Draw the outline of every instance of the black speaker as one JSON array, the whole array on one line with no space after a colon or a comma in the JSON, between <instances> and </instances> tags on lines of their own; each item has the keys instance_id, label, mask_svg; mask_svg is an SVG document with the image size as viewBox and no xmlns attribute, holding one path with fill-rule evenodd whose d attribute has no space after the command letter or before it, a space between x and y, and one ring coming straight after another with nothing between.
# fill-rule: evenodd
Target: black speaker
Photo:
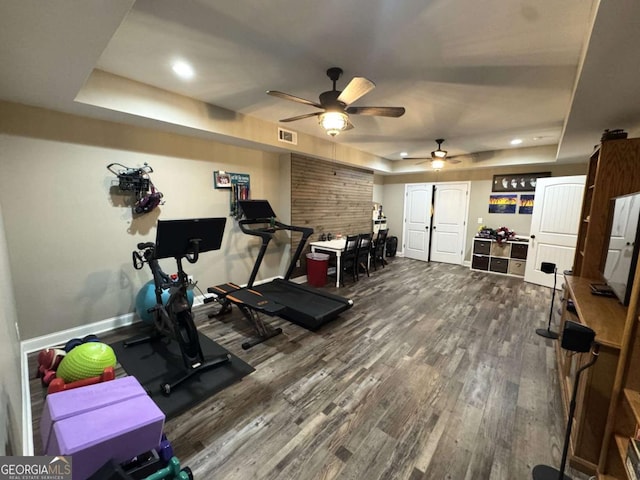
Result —
<instances>
[{"instance_id":1,"label":"black speaker","mask_svg":"<svg viewBox=\"0 0 640 480\"><path fill-rule=\"evenodd\" d=\"M586 352L590 351L593 342L595 338L595 331L584 325L568 320L567 320L562 334L561 347L564 349L576 352Z\"/></svg>"},{"instance_id":2,"label":"black speaker","mask_svg":"<svg viewBox=\"0 0 640 480\"><path fill-rule=\"evenodd\" d=\"M556 268L556 264L548 262L542 262L540 268L543 273L549 274L554 273Z\"/></svg>"}]
</instances>

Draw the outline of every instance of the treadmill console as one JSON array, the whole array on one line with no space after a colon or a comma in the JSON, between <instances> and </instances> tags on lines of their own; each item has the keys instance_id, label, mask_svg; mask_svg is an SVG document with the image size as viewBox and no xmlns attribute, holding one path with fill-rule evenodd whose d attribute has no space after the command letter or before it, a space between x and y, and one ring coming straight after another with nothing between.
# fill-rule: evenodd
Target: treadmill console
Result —
<instances>
[{"instance_id":1,"label":"treadmill console","mask_svg":"<svg viewBox=\"0 0 640 480\"><path fill-rule=\"evenodd\" d=\"M240 200L239 204L247 220L266 219L270 219L277 217L267 200Z\"/></svg>"}]
</instances>

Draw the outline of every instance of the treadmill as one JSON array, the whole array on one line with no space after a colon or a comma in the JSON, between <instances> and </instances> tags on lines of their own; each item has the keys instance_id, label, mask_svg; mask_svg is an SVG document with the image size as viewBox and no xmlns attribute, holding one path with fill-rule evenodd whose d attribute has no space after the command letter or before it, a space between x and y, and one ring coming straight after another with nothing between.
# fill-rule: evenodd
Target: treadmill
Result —
<instances>
[{"instance_id":1,"label":"treadmill","mask_svg":"<svg viewBox=\"0 0 640 480\"><path fill-rule=\"evenodd\" d=\"M340 314L353 306L353 300L290 281L291 275L308 239L313 233L313 228L287 225L277 221L275 213L267 200L240 200L239 204L245 217L239 223L241 230L246 234L260 237L263 241L249 280L247 287L258 292L270 300L285 307L277 315L310 330L315 330L326 323L334 319ZM276 232L281 230L286 230L302 233L302 237L292 258L284 278L277 278L267 283L254 285L255 280L268 246Z\"/></svg>"}]
</instances>

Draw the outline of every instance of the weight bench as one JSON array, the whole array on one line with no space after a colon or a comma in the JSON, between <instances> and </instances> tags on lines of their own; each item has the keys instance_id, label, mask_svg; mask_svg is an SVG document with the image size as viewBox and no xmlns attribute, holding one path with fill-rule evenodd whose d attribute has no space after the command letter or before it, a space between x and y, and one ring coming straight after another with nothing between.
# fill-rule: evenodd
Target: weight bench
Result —
<instances>
[{"instance_id":1,"label":"weight bench","mask_svg":"<svg viewBox=\"0 0 640 480\"><path fill-rule=\"evenodd\" d=\"M278 316L286 307L270 300L258 292L249 288L244 288L230 282L208 288L206 292L215 294L217 298L211 298L205 299L205 303L216 301L221 304L221 311L209 314L208 317L213 318L229 311L231 304L235 304L251 324L257 334L257 338L247 341L242 344L242 348L246 350L254 346L282 333L282 328L277 328L273 329L265 324L260 314L265 314L269 316Z\"/></svg>"}]
</instances>

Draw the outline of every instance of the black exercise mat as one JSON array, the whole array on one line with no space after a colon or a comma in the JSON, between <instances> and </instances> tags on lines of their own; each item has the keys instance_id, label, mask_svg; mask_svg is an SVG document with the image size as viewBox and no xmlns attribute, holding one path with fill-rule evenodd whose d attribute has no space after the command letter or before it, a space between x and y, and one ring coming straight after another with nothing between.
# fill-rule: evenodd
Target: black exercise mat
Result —
<instances>
[{"instance_id":1,"label":"black exercise mat","mask_svg":"<svg viewBox=\"0 0 640 480\"><path fill-rule=\"evenodd\" d=\"M118 361L127 374L134 376L149 393L155 402L168 418L176 416L201 402L253 372L255 369L239 358L231 354L231 361L195 375L180 385L167 397L160 392L160 385L166 381L171 381L179 377L184 370L181 353L177 342L165 338L154 341L124 348L122 340L111 345L116 354ZM229 352L203 334L199 333L200 344L205 357L215 356Z\"/></svg>"}]
</instances>

